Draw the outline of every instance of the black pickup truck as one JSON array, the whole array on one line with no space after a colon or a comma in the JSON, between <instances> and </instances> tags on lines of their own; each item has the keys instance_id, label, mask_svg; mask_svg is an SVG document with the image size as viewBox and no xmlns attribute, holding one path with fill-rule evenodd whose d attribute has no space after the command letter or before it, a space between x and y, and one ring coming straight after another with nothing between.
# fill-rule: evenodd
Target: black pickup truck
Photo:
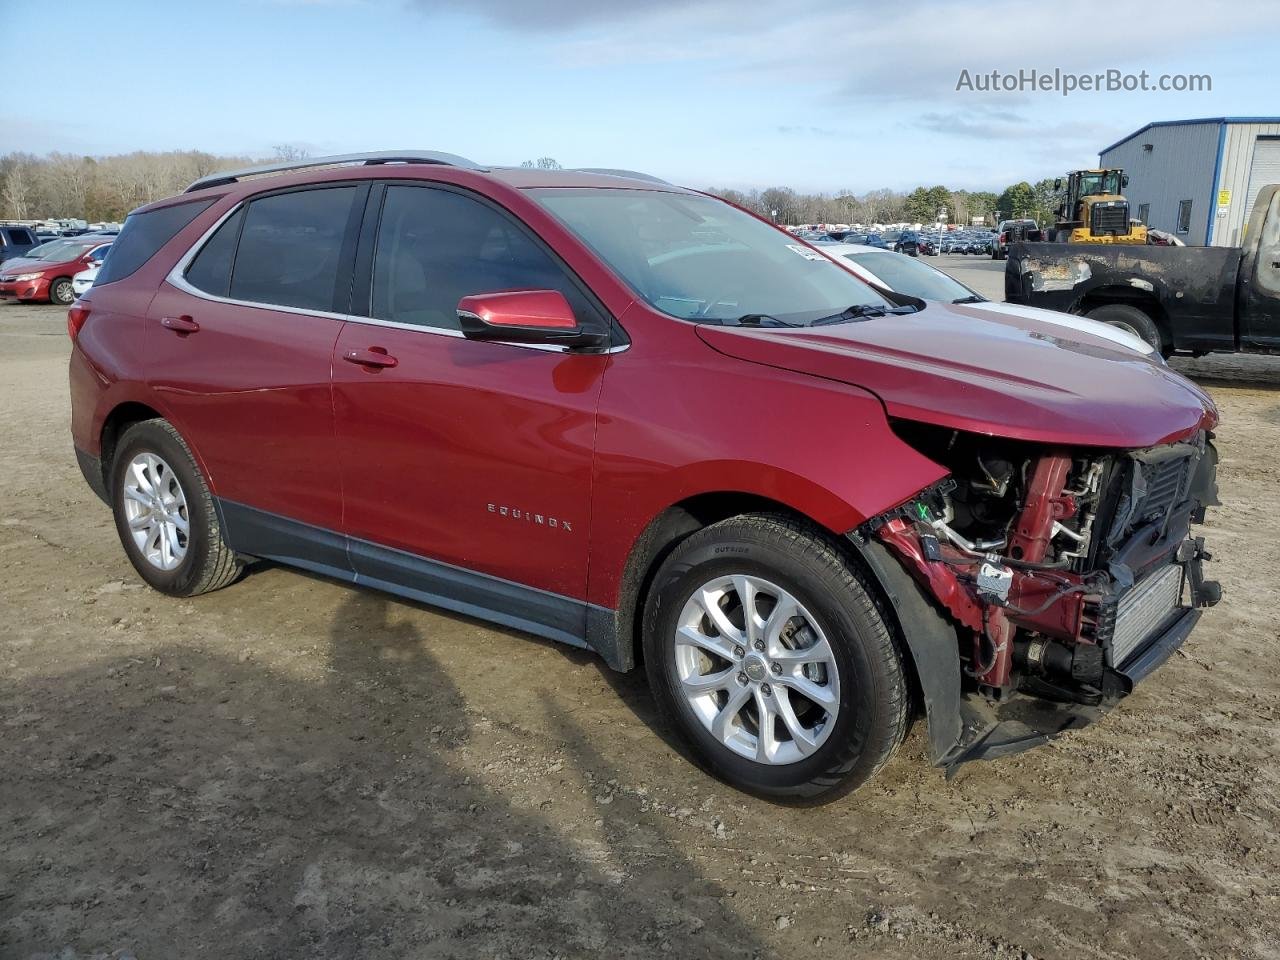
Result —
<instances>
[{"instance_id":1,"label":"black pickup truck","mask_svg":"<svg viewBox=\"0 0 1280 960\"><path fill-rule=\"evenodd\" d=\"M1259 191L1245 235L1245 245L1238 248L1135 245L1017 243L1011 246L1005 273L1005 293L1009 302L1078 314L1130 330L1168 354L1178 350L1199 355L1214 351L1280 354L1280 185L1270 185Z\"/></svg>"},{"instance_id":2,"label":"black pickup truck","mask_svg":"<svg viewBox=\"0 0 1280 960\"><path fill-rule=\"evenodd\" d=\"M24 225L12 224L0 222L0 262L25 256L28 251L41 243L34 230Z\"/></svg>"}]
</instances>

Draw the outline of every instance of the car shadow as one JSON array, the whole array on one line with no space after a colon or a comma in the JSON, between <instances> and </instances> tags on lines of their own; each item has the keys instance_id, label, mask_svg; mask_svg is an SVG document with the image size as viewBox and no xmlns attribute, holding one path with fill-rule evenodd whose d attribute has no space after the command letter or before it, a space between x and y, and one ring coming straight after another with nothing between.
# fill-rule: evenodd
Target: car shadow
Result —
<instances>
[{"instance_id":1,"label":"car shadow","mask_svg":"<svg viewBox=\"0 0 1280 960\"><path fill-rule=\"evenodd\" d=\"M592 785L621 779L597 725L586 732L549 694L539 698L557 742L504 753L495 743L492 723L468 707L467 695L432 654L409 608L376 592L350 587L319 650L292 660L273 647L269 665L211 642L160 642L141 655L118 656L19 682L0 677L0 712L7 731L0 743L0 808L6 812L0 855L0 955L29 957L43 950L62 957L123 949L138 956L389 957L651 957L665 952L715 958L772 955L733 911L718 883L703 876L666 817L623 799L599 817Z\"/></svg>"}]
</instances>

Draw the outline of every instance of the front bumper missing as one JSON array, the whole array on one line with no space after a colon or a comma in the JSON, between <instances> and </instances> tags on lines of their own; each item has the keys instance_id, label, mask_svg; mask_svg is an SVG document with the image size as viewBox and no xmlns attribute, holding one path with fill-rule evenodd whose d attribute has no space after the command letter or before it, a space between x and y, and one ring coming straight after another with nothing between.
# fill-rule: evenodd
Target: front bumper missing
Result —
<instances>
[{"instance_id":1,"label":"front bumper missing","mask_svg":"<svg viewBox=\"0 0 1280 960\"><path fill-rule=\"evenodd\" d=\"M943 767L949 780L962 764L977 760L987 760L1017 754L1044 744L1071 730L1077 730L1102 717L1132 691L1135 686L1170 658L1185 641L1200 618L1201 610L1191 607L1180 607L1177 615L1165 628L1149 639L1117 668L1108 670L1107 695L1096 705L1058 702L1024 694L1015 694L1003 703L993 704L976 695L968 695L961 700L962 731L958 744L936 764Z\"/></svg>"}]
</instances>

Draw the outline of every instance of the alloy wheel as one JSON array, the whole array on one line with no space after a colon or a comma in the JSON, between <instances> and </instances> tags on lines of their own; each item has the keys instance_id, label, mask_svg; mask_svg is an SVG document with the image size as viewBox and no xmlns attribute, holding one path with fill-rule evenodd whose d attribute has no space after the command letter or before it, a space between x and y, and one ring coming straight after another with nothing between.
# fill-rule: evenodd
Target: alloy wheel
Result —
<instances>
[{"instance_id":1,"label":"alloy wheel","mask_svg":"<svg viewBox=\"0 0 1280 960\"><path fill-rule=\"evenodd\" d=\"M154 453L142 451L133 458L125 471L123 489L123 505L130 535L139 552L152 566L165 571L174 570L184 561L190 544L190 519L186 496L176 475L168 463Z\"/></svg>"},{"instance_id":2,"label":"alloy wheel","mask_svg":"<svg viewBox=\"0 0 1280 960\"><path fill-rule=\"evenodd\" d=\"M840 703L839 673L832 647L814 617L791 593L768 581L751 575L721 576L694 590L681 611L674 641L677 678L685 701L712 736L733 752L764 765L794 764L817 751L833 731Z\"/></svg>"}]
</instances>

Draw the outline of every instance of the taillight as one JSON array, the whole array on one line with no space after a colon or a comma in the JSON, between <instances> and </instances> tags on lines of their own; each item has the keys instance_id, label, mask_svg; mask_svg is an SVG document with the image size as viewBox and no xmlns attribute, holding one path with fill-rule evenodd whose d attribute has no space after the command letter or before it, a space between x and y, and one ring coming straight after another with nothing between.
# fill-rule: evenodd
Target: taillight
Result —
<instances>
[{"instance_id":1,"label":"taillight","mask_svg":"<svg viewBox=\"0 0 1280 960\"><path fill-rule=\"evenodd\" d=\"M67 327L69 336L74 342L91 313L90 307L80 301L75 301L68 311Z\"/></svg>"},{"instance_id":2,"label":"taillight","mask_svg":"<svg viewBox=\"0 0 1280 960\"><path fill-rule=\"evenodd\" d=\"M1006 232L1000 234L999 238L999 242L1003 243L1007 243L1009 239L1009 234Z\"/></svg>"}]
</instances>

